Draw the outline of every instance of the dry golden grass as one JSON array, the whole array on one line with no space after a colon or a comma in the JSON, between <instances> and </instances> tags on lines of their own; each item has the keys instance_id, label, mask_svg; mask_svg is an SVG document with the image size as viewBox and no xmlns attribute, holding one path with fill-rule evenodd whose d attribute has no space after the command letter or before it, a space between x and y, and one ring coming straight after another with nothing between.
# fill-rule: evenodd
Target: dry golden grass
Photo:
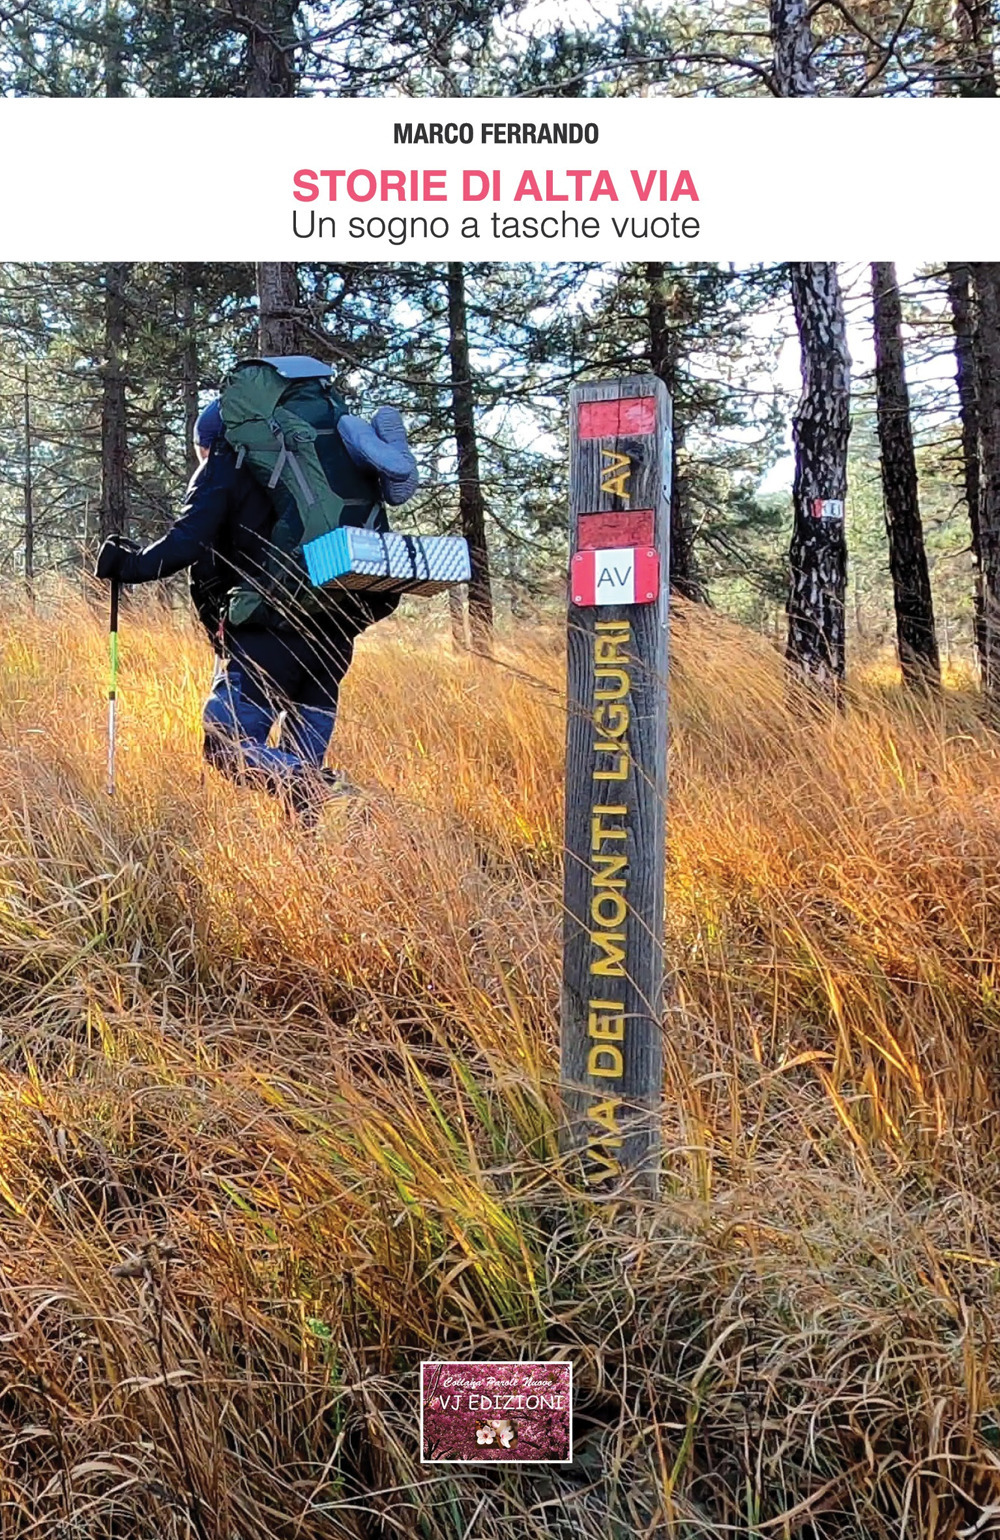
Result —
<instances>
[{"instance_id":1,"label":"dry golden grass","mask_svg":"<svg viewBox=\"0 0 1000 1540\"><path fill-rule=\"evenodd\" d=\"M5 610L0 724L0 1536L224 1540L406 1536L453 1540L661 1536L953 1537L996 1532L1000 1519L1000 1431L995 1340L1000 1322L1000 1039L1000 767L997 740L978 729L972 697L952 689L943 706L913 707L880 675L859 682L845 717L827 722L789 709L776 657L717 618L684 610L675 628L668 919L674 990L668 1020L664 1198L639 1209L584 1201L561 1179L555 1157L562 734L559 639L528 636L490 665L454 655L414 622L366 637L346 688L335 758L358 780L382 785L367 821L331 812L315 840L288 831L270 802L202 774L197 723L209 657L194 629L151 608L123 620L119 797L104 795L104 620L66 596L34 615ZM419 1467L415 1372L421 1357L571 1356L575 1364L577 1458L572 1469Z\"/></svg>"}]
</instances>

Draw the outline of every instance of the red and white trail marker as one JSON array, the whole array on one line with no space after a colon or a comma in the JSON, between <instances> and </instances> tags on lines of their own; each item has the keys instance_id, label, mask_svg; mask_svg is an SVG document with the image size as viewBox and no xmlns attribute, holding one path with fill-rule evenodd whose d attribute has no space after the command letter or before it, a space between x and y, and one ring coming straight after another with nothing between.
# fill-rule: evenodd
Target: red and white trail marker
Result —
<instances>
[{"instance_id":1,"label":"red and white trail marker","mask_svg":"<svg viewBox=\"0 0 1000 1540\"><path fill-rule=\"evenodd\" d=\"M571 570L572 603L579 606L631 605L654 603L659 595L659 558L656 549L644 547L634 548L581 549L572 557Z\"/></svg>"}]
</instances>

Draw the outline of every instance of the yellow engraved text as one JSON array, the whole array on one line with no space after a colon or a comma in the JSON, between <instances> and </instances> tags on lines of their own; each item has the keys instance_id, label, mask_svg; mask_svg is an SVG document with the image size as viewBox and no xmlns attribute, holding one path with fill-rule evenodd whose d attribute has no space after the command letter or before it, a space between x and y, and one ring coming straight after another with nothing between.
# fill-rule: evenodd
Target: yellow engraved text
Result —
<instances>
[{"instance_id":1,"label":"yellow engraved text","mask_svg":"<svg viewBox=\"0 0 1000 1540\"><path fill-rule=\"evenodd\" d=\"M630 456L611 450L601 449L602 458L611 463L604 464L600 471L600 491L618 496L627 505L629 501L627 485L632 469Z\"/></svg>"},{"instance_id":2,"label":"yellow engraved text","mask_svg":"<svg viewBox=\"0 0 1000 1540\"><path fill-rule=\"evenodd\" d=\"M587 1185L596 1186L619 1175L623 1131L620 1119L627 1046L625 994L628 964L629 809L625 801L595 802L591 809L589 920L591 996L587 1011L587 1075L599 1094L588 1112ZM630 769L628 734L631 718L629 699L631 688L630 659L631 626L628 621L596 622L594 642L593 759L593 782L627 781ZM603 487L624 497L627 473L617 465L619 485ZM614 457L628 466L627 456Z\"/></svg>"}]
</instances>

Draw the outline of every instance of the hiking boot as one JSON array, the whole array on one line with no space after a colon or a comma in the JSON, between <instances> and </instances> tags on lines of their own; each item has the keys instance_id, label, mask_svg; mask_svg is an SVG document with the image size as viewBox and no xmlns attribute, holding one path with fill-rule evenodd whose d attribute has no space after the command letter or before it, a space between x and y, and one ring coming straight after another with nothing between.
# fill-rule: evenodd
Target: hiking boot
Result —
<instances>
[{"instance_id":1,"label":"hiking boot","mask_svg":"<svg viewBox=\"0 0 1000 1540\"><path fill-rule=\"evenodd\" d=\"M351 783L343 771L331 769L324 767L318 772L323 790L323 800L327 801L341 797L355 797L363 795L363 789Z\"/></svg>"},{"instance_id":2,"label":"hiking boot","mask_svg":"<svg viewBox=\"0 0 1000 1540\"><path fill-rule=\"evenodd\" d=\"M288 790L288 803L291 814L302 827L314 828L324 807L331 802L362 796L362 790L349 782L343 772L325 768L304 770L291 781Z\"/></svg>"}]
</instances>

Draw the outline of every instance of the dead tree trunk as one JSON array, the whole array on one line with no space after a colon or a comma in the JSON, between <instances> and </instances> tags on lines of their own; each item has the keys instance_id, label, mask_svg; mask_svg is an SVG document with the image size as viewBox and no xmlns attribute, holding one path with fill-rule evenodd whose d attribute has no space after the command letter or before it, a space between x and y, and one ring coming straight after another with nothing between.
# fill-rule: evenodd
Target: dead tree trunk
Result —
<instances>
[{"instance_id":1,"label":"dead tree trunk","mask_svg":"<svg viewBox=\"0 0 1000 1540\"><path fill-rule=\"evenodd\" d=\"M462 532L469 545L471 577L468 587L468 611L472 649L487 655L492 653L493 605L485 520L485 502L481 482L467 324L464 264L448 263L449 354L451 367L452 397L459 489L459 507Z\"/></svg>"},{"instance_id":2,"label":"dead tree trunk","mask_svg":"<svg viewBox=\"0 0 1000 1540\"><path fill-rule=\"evenodd\" d=\"M985 679L986 672L982 559L979 524L980 486L979 457L979 423L973 338L969 265L964 263L949 263L947 267L949 300L955 341L956 381L960 412L963 478L971 535L971 545L974 561L974 633L981 678Z\"/></svg>"},{"instance_id":3,"label":"dead tree trunk","mask_svg":"<svg viewBox=\"0 0 1000 1540\"><path fill-rule=\"evenodd\" d=\"M677 452L683 441L684 426L674 409L671 454L671 487L669 552L671 589L685 598L704 603L707 596L697 571L693 548L693 533L688 507L682 496L681 479L678 473ZM659 262L646 262L645 269L647 288L647 313L652 371L664 382L672 401L676 401L676 348L668 319L665 290L666 264Z\"/></svg>"},{"instance_id":4,"label":"dead tree trunk","mask_svg":"<svg viewBox=\"0 0 1000 1540\"><path fill-rule=\"evenodd\" d=\"M130 264L110 263L104 269L105 359L103 371L101 439L102 496L99 517L99 535L102 542L109 534L127 532L129 518L127 475L127 408L124 358L127 327L127 307L126 290L130 268Z\"/></svg>"},{"instance_id":5,"label":"dead tree trunk","mask_svg":"<svg viewBox=\"0 0 1000 1540\"><path fill-rule=\"evenodd\" d=\"M983 592L982 642L983 688L988 715L994 726L1000 726L1000 263L973 263L969 265L971 281L973 350L975 363L979 438L979 530Z\"/></svg>"},{"instance_id":6,"label":"dead tree trunk","mask_svg":"<svg viewBox=\"0 0 1000 1540\"><path fill-rule=\"evenodd\" d=\"M850 429L850 367L844 312L835 263L790 263L789 268L793 306L800 343L803 390L793 418L795 465L793 488L794 522L790 553L790 585L787 605L788 629L786 657L803 678L838 700L845 671L846 547L844 521L847 475L847 448Z\"/></svg>"},{"instance_id":7,"label":"dead tree trunk","mask_svg":"<svg viewBox=\"0 0 1000 1540\"><path fill-rule=\"evenodd\" d=\"M890 262L871 263L876 374L877 418L885 514L893 588L899 658L904 684L915 689L940 687L940 667L928 566L919 511L918 484L903 347L901 302L894 264Z\"/></svg>"}]
</instances>

